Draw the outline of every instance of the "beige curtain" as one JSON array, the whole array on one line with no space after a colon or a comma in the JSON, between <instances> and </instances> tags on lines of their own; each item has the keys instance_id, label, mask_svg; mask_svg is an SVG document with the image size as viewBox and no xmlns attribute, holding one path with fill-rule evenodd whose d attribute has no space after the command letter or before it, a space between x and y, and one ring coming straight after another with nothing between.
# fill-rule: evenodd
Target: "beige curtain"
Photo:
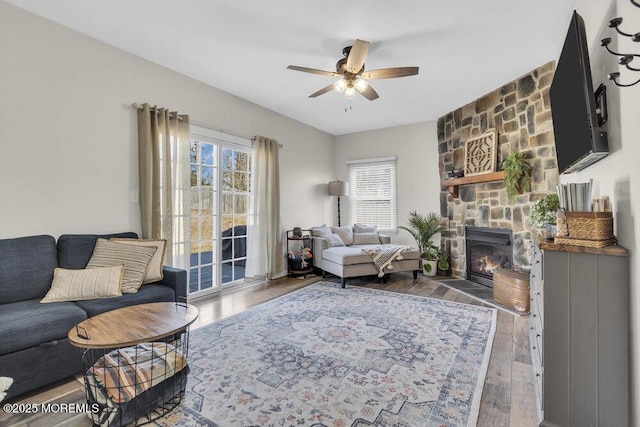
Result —
<instances>
[{"instance_id":1,"label":"beige curtain","mask_svg":"<svg viewBox=\"0 0 640 427\"><path fill-rule=\"evenodd\" d=\"M255 158L254 185L255 200L254 211L254 223L250 225L247 253L247 264L246 277L265 277L271 280L284 272L284 254L280 214L279 143L275 140L260 136L254 138L253 149Z\"/></svg>"},{"instance_id":2,"label":"beige curtain","mask_svg":"<svg viewBox=\"0 0 640 427\"><path fill-rule=\"evenodd\" d=\"M140 201L142 237L149 239L167 239L165 262L177 267L183 267L184 250L176 250L173 243L180 240L186 226L182 221L182 215L188 206L188 193L189 171L189 140L190 136L188 115L179 115L164 108L152 107L148 104L143 104L138 110L139 176Z\"/></svg>"}]
</instances>

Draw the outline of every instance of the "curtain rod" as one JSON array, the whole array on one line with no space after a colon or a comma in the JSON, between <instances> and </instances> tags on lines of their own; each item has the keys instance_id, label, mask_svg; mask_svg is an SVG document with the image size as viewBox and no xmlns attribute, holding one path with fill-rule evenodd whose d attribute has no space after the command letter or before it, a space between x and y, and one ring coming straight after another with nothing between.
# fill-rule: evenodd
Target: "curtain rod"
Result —
<instances>
[{"instance_id":1,"label":"curtain rod","mask_svg":"<svg viewBox=\"0 0 640 427\"><path fill-rule=\"evenodd\" d=\"M134 109L138 110L142 110L143 108L143 106L136 103L132 103L131 105ZM155 111L157 108L157 106L154 106L150 107L150 109ZM178 115L178 120L183 120L183 119L181 115ZM170 115L171 116L172 116L171 112Z\"/></svg>"},{"instance_id":2,"label":"curtain rod","mask_svg":"<svg viewBox=\"0 0 640 427\"><path fill-rule=\"evenodd\" d=\"M207 128L223 133L253 141L257 138L254 136L250 137L231 132L225 129L211 126L195 121L191 121L191 123L201 127ZM134 109L139 110L143 109L142 105L135 103L130 104ZM279 147L283 149L283 144L279 142ZM156 106L150 108L152 109L156 109ZM180 116L177 117L181 120Z\"/></svg>"}]
</instances>

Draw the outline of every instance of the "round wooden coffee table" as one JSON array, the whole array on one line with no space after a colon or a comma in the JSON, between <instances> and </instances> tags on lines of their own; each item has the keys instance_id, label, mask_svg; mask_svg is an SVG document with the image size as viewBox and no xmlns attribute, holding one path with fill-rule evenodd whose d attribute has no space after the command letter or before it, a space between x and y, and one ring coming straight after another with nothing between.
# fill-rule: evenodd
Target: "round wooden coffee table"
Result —
<instances>
[{"instance_id":1,"label":"round wooden coffee table","mask_svg":"<svg viewBox=\"0 0 640 427\"><path fill-rule=\"evenodd\" d=\"M100 314L81 322L69 331L68 338L72 345L85 349L83 354L85 391L94 424L107 425L125 425L131 423L146 423L165 415L179 404L184 394L188 371L187 358L188 354L189 326L198 318L198 310L194 306L178 303L163 302L136 305L122 308Z\"/></svg>"}]
</instances>

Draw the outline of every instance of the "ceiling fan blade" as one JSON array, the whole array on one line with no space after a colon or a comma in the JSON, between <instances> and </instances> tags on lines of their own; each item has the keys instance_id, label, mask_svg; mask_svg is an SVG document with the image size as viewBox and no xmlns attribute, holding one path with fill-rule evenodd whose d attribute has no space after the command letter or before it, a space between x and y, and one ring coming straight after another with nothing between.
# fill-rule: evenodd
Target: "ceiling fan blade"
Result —
<instances>
[{"instance_id":1,"label":"ceiling fan blade","mask_svg":"<svg viewBox=\"0 0 640 427\"><path fill-rule=\"evenodd\" d=\"M332 84L320 90L308 96L311 98L319 96L325 93L329 92L334 89L334 84Z\"/></svg>"},{"instance_id":2,"label":"ceiling fan blade","mask_svg":"<svg viewBox=\"0 0 640 427\"><path fill-rule=\"evenodd\" d=\"M364 91L360 92L364 97L371 101L375 100L375 99L379 98L379 96L377 92L369 85Z\"/></svg>"},{"instance_id":3,"label":"ceiling fan blade","mask_svg":"<svg viewBox=\"0 0 640 427\"><path fill-rule=\"evenodd\" d=\"M290 64L287 68L287 69L304 72L321 75L333 77L342 77L342 75L335 72L326 71L322 70L303 67L291 65Z\"/></svg>"},{"instance_id":4,"label":"ceiling fan blade","mask_svg":"<svg viewBox=\"0 0 640 427\"><path fill-rule=\"evenodd\" d=\"M357 39L352 46L349 53L347 60L346 66L346 70L351 73L356 74L361 70L364 64L366 57L368 53L369 46L369 42Z\"/></svg>"},{"instance_id":5,"label":"ceiling fan blade","mask_svg":"<svg viewBox=\"0 0 640 427\"><path fill-rule=\"evenodd\" d=\"M417 75L420 67L396 67L394 68L390 68L367 71L362 73L362 77L369 80L374 79L381 79L403 77L408 76Z\"/></svg>"}]
</instances>

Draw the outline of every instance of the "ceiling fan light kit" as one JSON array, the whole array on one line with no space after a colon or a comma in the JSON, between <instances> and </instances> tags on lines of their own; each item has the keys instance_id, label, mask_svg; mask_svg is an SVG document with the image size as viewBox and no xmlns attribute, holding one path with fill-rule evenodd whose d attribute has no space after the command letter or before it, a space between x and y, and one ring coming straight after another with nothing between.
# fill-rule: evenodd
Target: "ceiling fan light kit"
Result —
<instances>
[{"instance_id":1,"label":"ceiling fan light kit","mask_svg":"<svg viewBox=\"0 0 640 427\"><path fill-rule=\"evenodd\" d=\"M347 99L353 99L357 91L368 100L372 101L380 97L377 93L371 86L367 80L392 78L411 76L418 74L419 67L400 67L375 70L365 72L365 61L369 48L369 42L364 41L357 39L352 46L345 47L342 52L345 57L339 60L336 65L336 72L332 72L304 67L289 65L287 68L292 70L334 77L341 77L341 79L330 85L308 96L313 98L333 90L339 93L344 93Z\"/></svg>"}]
</instances>

